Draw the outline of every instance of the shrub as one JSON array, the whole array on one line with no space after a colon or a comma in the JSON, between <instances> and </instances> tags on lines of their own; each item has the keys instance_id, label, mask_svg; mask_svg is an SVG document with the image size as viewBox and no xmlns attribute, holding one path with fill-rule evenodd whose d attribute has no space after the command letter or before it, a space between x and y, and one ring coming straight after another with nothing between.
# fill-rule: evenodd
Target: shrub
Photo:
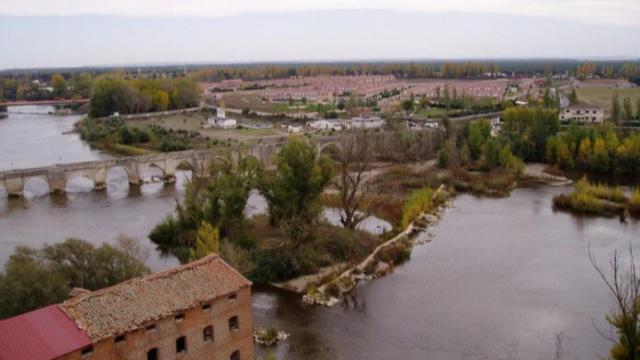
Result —
<instances>
[{"instance_id":1,"label":"shrub","mask_svg":"<svg viewBox=\"0 0 640 360\"><path fill-rule=\"evenodd\" d=\"M421 213L426 212L431 210L433 205L432 202L433 193L432 189L428 188L422 188L424 189L417 190L412 193L403 206L402 225L403 228L406 227L419 216Z\"/></svg>"},{"instance_id":2,"label":"shrub","mask_svg":"<svg viewBox=\"0 0 640 360\"><path fill-rule=\"evenodd\" d=\"M635 190L632 194L629 200L628 205L629 212L634 215L640 215L640 187L639 187L635 189Z\"/></svg>"},{"instance_id":3,"label":"shrub","mask_svg":"<svg viewBox=\"0 0 640 360\"><path fill-rule=\"evenodd\" d=\"M396 264L400 264L410 259L412 248L411 243L407 240L403 241L399 241L392 244L381 249L380 250L377 255L377 259L384 262L389 263Z\"/></svg>"}]
</instances>

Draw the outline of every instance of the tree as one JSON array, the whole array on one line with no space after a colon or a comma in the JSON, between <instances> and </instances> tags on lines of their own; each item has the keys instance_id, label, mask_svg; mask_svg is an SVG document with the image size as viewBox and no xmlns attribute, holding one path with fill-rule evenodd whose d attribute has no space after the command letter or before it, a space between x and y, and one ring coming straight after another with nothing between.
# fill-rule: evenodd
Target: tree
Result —
<instances>
[{"instance_id":1,"label":"tree","mask_svg":"<svg viewBox=\"0 0 640 360\"><path fill-rule=\"evenodd\" d=\"M617 92L613 95L612 100L612 106L611 119L614 123L619 124L621 120L622 116L620 105L618 98L618 94Z\"/></svg>"},{"instance_id":2,"label":"tree","mask_svg":"<svg viewBox=\"0 0 640 360\"><path fill-rule=\"evenodd\" d=\"M220 236L219 231L206 221L202 221L197 233L196 248L191 250L190 260L193 261L203 258L213 253L220 254Z\"/></svg>"},{"instance_id":3,"label":"tree","mask_svg":"<svg viewBox=\"0 0 640 360\"><path fill-rule=\"evenodd\" d=\"M575 88L572 88L572 90L569 96L569 101L570 105L575 105L578 103L578 99L577 94Z\"/></svg>"},{"instance_id":4,"label":"tree","mask_svg":"<svg viewBox=\"0 0 640 360\"><path fill-rule=\"evenodd\" d=\"M72 95L84 98L90 98L93 92L94 87L95 83L94 79L89 74L85 73L81 73L73 78L71 87L71 91Z\"/></svg>"},{"instance_id":5,"label":"tree","mask_svg":"<svg viewBox=\"0 0 640 360\"><path fill-rule=\"evenodd\" d=\"M18 247L5 266L4 273L0 275L0 317L12 316L47 305L64 301L69 295L72 288L79 287L95 290L116 284L134 277L146 274L150 271L141 260L144 254L136 240L120 236L118 247L105 244L97 248L88 242L77 239L68 239L61 243L44 246L41 250L28 247Z\"/></svg>"},{"instance_id":6,"label":"tree","mask_svg":"<svg viewBox=\"0 0 640 360\"><path fill-rule=\"evenodd\" d=\"M338 170L338 178L336 185L339 191L340 201L342 211L340 216L341 222L345 228L354 229L367 215L362 213L363 201L367 193L365 185L364 173L368 168L372 159L372 151L368 135L363 130L355 135L350 135L342 137L340 141L339 151L337 155L336 166Z\"/></svg>"},{"instance_id":7,"label":"tree","mask_svg":"<svg viewBox=\"0 0 640 360\"><path fill-rule=\"evenodd\" d=\"M631 99L628 97L626 97L623 101L624 119L628 121L633 119L633 112L632 108Z\"/></svg>"},{"instance_id":8,"label":"tree","mask_svg":"<svg viewBox=\"0 0 640 360\"><path fill-rule=\"evenodd\" d=\"M546 87L544 91L543 98L543 104L544 108L549 109L553 108L554 106L554 100L551 98L550 91L549 87Z\"/></svg>"},{"instance_id":9,"label":"tree","mask_svg":"<svg viewBox=\"0 0 640 360\"><path fill-rule=\"evenodd\" d=\"M53 75L52 74L51 82L53 90L55 96L59 97L63 97L66 96L67 91L66 82L64 78L61 74L57 73Z\"/></svg>"},{"instance_id":10,"label":"tree","mask_svg":"<svg viewBox=\"0 0 640 360\"><path fill-rule=\"evenodd\" d=\"M612 341L613 345L610 351L610 358L614 360L635 360L640 359L640 274L636 265L633 249L630 244L629 249L629 259L622 259L619 253L615 251L609 263L610 267L610 275L606 274L604 270L598 265L594 256L589 248L589 259L592 265L604 282L615 301L615 310L606 317L607 322L616 330L617 339L602 335Z\"/></svg>"},{"instance_id":11,"label":"tree","mask_svg":"<svg viewBox=\"0 0 640 360\"><path fill-rule=\"evenodd\" d=\"M324 156L317 156L314 147L300 138L294 137L282 147L277 156L276 163L277 169L275 174L264 179L261 186L261 192L267 201L270 220L272 224L280 226L284 234L291 242L294 249L313 238L314 228L321 210L319 196L332 177L332 167L331 160Z\"/></svg>"}]
</instances>

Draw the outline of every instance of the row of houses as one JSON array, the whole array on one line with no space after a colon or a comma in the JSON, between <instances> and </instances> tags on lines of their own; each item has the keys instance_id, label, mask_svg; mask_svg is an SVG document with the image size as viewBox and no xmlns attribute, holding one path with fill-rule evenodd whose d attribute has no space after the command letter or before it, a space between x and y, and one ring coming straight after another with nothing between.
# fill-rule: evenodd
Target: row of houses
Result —
<instances>
[{"instance_id":1,"label":"row of houses","mask_svg":"<svg viewBox=\"0 0 640 360\"><path fill-rule=\"evenodd\" d=\"M347 120L333 119L325 119L312 121L307 123L306 127L311 130L333 130L337 131L351 129L378 129L384 127L385 123L384 119L377 117L370 117L355 117Z\"/></svg>"}]
</instances>

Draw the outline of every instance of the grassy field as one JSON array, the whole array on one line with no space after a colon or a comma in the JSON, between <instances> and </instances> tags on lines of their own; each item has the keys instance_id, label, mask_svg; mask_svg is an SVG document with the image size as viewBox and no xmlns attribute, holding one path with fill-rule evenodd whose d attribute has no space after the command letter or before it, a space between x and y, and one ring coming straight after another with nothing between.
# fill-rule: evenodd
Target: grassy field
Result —
<instances>
[{"instance_id":1,"label":"grassy field","mask_svg":"<svg viewBox=\"0 0 640 360\"><path fill-rule=\"evenodd\" d=\"M600 87L587 87L576 89L579 101L591 105L598 106L604 108L606 112L610 113L612 106L612 98L615 92L618 92L619 100L622 106L622 100L627 97L631 98L632 106L636 111L636 104L640 96L640 88L622 89L616 89Z\"/></svg>"}]
</instances>

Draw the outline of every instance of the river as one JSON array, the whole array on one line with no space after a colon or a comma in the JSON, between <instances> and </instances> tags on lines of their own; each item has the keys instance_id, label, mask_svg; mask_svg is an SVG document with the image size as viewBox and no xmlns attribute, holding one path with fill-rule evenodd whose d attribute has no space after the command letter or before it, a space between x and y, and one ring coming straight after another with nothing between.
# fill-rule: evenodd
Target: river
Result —
<instances>
[{"instance_id":1,"label":"river","mask_svg":"<svg viewBox=\"0 0 640 360\"><path fill-rule=\"evenodd\" d=\"M542 186L515 190L508 199L488 199L465 195L457 197L441 222L432 228L433 240L414 249L412 259L387 276L358 286L353 297L333 308L303 308L297 295L271 289L256 288L253 300L256 323L265 326L275 325L293 335L273 350L279 359L537 359L595 359L606 354L610 344L596 332L593 323L607 331L604 316L614 305L604 285L588 261L587 253L589 246L603 265L615 249L624 250L630 243L637 247L640 223L632 221L622 224L616 219L578 217L551 210L551 197L570 188ZM152 227L172 210L176 200L181 198L187 173L180 173L177 185L146 184L139 188L129 187L121 168L109 173L106 192L92 192L84 179L71 180L66 197L47 196L46 184L30 183L27 187L27 198L19 200L0 197L0 265L4 264L17 245L37 246L61 241L68 237L81 237L94 243L113 242L119 234L135 236L150 250L149 267L158 270L177 265L177 259L160 255L146 237ZM55 163L100 159L110 157L88 147L74 134L64 135L78 118L52 116L41 110L19 115L11 107L9 117L0 121L0 168L41 166ZM254 201L248 209L250 213L260 212L264 204ZM335 222L335 209L324 214ZM385 225L374 221L373 226L382 229Z\"/></svg>"}]
</instances>

